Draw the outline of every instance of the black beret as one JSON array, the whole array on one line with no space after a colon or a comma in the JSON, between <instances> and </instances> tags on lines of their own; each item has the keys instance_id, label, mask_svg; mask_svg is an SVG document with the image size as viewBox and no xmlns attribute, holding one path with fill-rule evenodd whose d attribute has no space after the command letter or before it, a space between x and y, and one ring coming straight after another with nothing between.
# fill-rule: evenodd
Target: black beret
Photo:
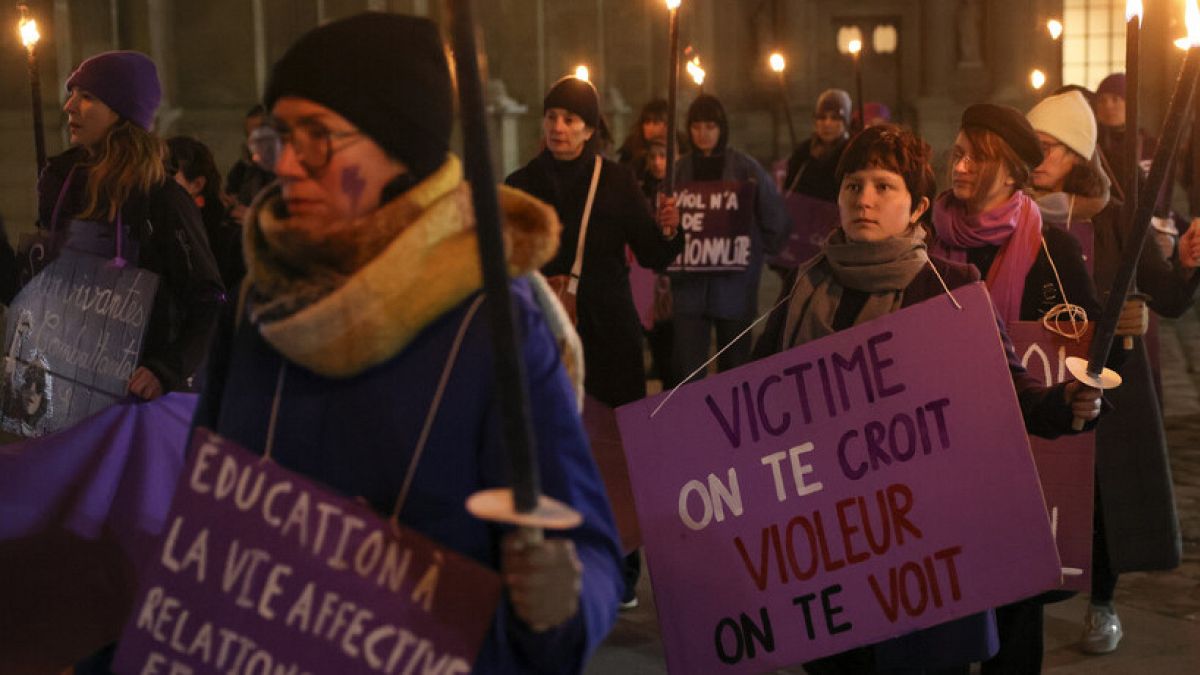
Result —
<instances>
[{"instance_id":1,"label":"black beret","mask_svg":"<svg viewBox=\"0 0 1200 675\"><path fill-rule=\"evenodd\" d=\"M987 103L980 103L969 106L964 112L961 119L961 127L977 127L993 132L1005 141L1021 159L1032 169L1041 164L1044 159L1040 142L1034 130L1024 114L1009 106Z\"/></svg>"}]
</instances>

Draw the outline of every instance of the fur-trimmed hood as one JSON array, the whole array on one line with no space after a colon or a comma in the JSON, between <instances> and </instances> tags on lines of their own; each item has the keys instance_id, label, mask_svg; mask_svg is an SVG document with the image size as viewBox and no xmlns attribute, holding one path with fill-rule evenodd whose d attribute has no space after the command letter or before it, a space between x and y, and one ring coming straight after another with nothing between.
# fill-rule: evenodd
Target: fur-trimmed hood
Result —
<instances>
[{"instance_id":1,"label":"fur-trimmed hood","mask_svg":"<svg viewBox=\"0 0 1200 675\"><path fill-rule=\"evenodd\" d=\"M470 191L463 179L459 160L451 155L438 170L407 192L356 222L365 232L390 228L398 232L379 253L343 276L323 265L320 269L298 269L294 260L284 261L263 232L280 230L275 208L280 197L277 190L261 199L251 213L244 235L247 276L241 297L261 335L288 359L327 377L351 377L398 354L425 327L477 291L482 284ZM510 275L533 273L554 255L562 228L552 208L517 190L500 186L499 195ZM569 336L555 335L563 342L579 341L568 324Z\"/></svg>"}]
</instances>

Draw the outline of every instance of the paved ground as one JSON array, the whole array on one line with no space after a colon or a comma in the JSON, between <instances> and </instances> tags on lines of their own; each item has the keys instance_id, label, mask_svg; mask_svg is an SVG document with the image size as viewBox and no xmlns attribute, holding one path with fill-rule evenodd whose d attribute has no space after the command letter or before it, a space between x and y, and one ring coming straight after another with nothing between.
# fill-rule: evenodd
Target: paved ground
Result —
<instances>
[{"instance_id":1,"label":"paved ground","mask_svg":"<svg viewBox=\"0 0 1200 675\"><path fill-rule=\"evenodd\" d=\"M1162 322L1162 365L1166 424L1184 540L1184 563L1172 572L1122 575L1115 601L1127 635L1115 653L1099 657L1084 655L1076 646L1082 627L1087 598L1079 597L1047 607L1045 674L1102 674L1149 673L1167 675L1200 673L1200 314L1193 312L1178 320ZM646 675L666 673L651 589L645 574L639 588L640 608L623 613L608 641L599 650L587 671L589 675ZM803 673L800 667L778 672Z\"/></svg>"}]
</instances>

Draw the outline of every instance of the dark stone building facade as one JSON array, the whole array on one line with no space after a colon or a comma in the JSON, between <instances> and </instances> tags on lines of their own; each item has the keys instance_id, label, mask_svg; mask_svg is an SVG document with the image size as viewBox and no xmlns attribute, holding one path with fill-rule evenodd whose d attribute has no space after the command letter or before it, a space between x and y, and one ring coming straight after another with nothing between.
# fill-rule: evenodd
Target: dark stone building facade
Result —
<instances>
[{"instance_id":1,"label":"dark stone building facade","mask_svg":"<svg viewBox=\"0 0 1200 675\"><path fill-rule=\"evenodd\" d=\"M680 12L681 46L692 46L707 72L704 89L723 98L731 115L733 143L765 161L785 156L790 142L780 103L779 81L766 65L767 54L777 48L787 56L786 91L798 135L805 137L815 96L828 86L854 91L853 61L839 49L839 29L858 28L866 46L862 56L864 99L885 102L900 122L914 126L944 155L963 107L972 101L991 100L1028 108L1039 94L1029 84L1029 72L1036 67L1047 73L1046 93L1062 83L1062 41L1051 39L1044 26L1048 18L1065 18L1070 30L1075 5L1116 5L1116 0L684 0ZM213 147L221 167L228 167L239 153L242 115L258 96L270 65L299 34L318 23L367 9L441 16L440 0L31 0L29 4L43 31L38 51L49 152L61 151L63 142L62 85L76 63L95 52L116 48L142 50L156 59L166 89L159 117L160 134L192 133ZM542 95L552 81L586 63L600 89L618 144L645 100L667 93L667 14L663 0L476 0L487 50L495 124L493 155L500 171L509 171L537 151ZM9 16L13 28L0 34L0 206L11 234L30 228L34 217L34 162L29 77L13 11ZM1156 129L1182 54L1170 42L1184 33L1179 0L1147 0L1143 65L1143 127ZM680 86L680 115L697 90L684 74ZM1123 26L1116 26L1114 44L1123 44ZM1094 25L1076 28L1092 36Z\"/></svg>"}]
</instances>

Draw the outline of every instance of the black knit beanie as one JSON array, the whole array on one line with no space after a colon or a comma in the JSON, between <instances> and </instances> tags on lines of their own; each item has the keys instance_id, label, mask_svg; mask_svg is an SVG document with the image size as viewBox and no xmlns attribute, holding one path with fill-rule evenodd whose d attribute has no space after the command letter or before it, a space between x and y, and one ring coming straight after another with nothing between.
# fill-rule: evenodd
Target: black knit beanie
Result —
<instances>
[{"instance_id":1,"label":"black knit beanie","mask_svg":"<svg viewBox=\"0 0 1200 675\"><path fill-rule=\"evenodd\" d=\"M425 18L384 13L367 12L321 26L300 37L273 67L263 100L268 110L283 96L302 97L330 108L354 124L388 154L406 165L416 180L428 176L446 161L453 114L453 96L449 67L436 24Z\"/></svg>"},{"instance_id":2,"label":"black knit beanie","mask_svg":"<svg viewBox=\"0 0 1200 675\"><path fill-rule=\"evenodd\" d=\"M969 106L964 112L961 119L961 127L977 127L993 132L1005 141L1013 150L1031 169L1040 165L1044 159L1039 138L1024 114L1012 107L988 103L980 103Z\"/></svg>"},{"instance_id":3,"label":"black knit beanie","mask_svg":"<svg viewBox=\"0 0 1200 675\"><path fill-rule=\"evenodd\" d=\"M687 124L690 130L691 123L704 121L716 123L720 129L720 135L718 143L714 151L719 153L724 149L728 141L729 125L723 105L717 97L707 94L700 94L690 105L687 112Z\"/></svg>"},{"instance_id":4,"label":"black knit beanie","mask_svg":"<svg viewBox=\"0 0 1200 675\"><path fill-rule=\"evenodd\" d=\"M569 76L560 79L551 87L544 100L543 114L551 108L561 108L577 115L590 127L594 129L599 128L600 116L600 108L598 92L590 82Z\"/></svg>"}]
</instances>

